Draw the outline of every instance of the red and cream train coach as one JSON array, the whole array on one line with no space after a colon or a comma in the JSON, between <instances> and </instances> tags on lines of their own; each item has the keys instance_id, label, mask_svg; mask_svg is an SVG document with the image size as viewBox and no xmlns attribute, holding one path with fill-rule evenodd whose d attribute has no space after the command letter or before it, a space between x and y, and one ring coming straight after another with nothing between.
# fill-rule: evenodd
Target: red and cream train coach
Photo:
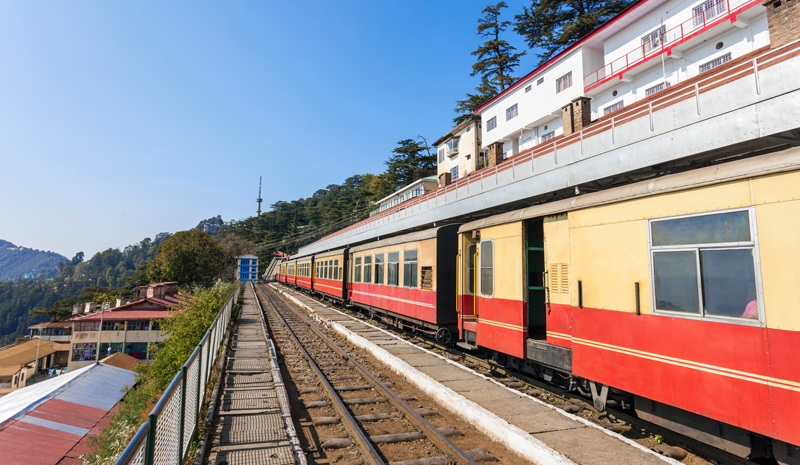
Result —
<instances>
[{"instance_id":1,"label":"red and cream train coach","mask_svg":"<svg viewBox=\"0 0 800 465\"><path fill-rule=\"evenodd\" d=\"M313 289L312 276L313 256L309 255L308 256L300 257L293 261L296 268L296 274L295 283L297 287L310 291Z\"/></svg>"},{"instance_id":2,"label":"red and cream train coach","mask_svg":"<svg viewBox=\"0 0 800 465\"><path fill-rule=\"evenodd\" d=\"M536 206L463 225L460 231L459 309L464 340L485 349L508 364L543 377L562 381L569 388L592 394L596 405L603 407L607 394L632 405L640 416L744 457L760 449L771 448L779 463L796 463L800 452L800 363L796 360L800 341L800 320L796 292L800 276L800 149L792 149Z\"/></svg>"},{"instance_id":3,"label":"red and cream train coach","mask_svg":"<svg viewBox=\"0 0 800 465\"><path fill-rule=\"evenodd\" d=\"M313 287L315 292L323 296L323 298L331 299L339 303L343 303L347 298L347 283L346 274L348 269L347 265L348 249L346 248L318 254L314 256L314 283Z\"/></svg>"},{"instance_id":4,"label":"red and cream train coach","mask_svg":"<svg viewBox=\"0 0 800 465\"><path fill-rule=\"evenodd\" d=\"M379 314L393 322L434 335L440 341L449 342L452 334L457 328L455 269L457 250L457 225L449 225L378 241L349 249L349 294L351 303L370 312Z\"/></svg>"}]
</instances>

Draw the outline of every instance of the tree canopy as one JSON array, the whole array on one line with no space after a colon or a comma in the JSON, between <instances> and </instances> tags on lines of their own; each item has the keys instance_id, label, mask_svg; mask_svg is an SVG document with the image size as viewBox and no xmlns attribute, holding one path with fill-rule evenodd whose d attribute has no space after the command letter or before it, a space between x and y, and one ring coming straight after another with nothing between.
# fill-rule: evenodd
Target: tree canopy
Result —
<instances>
[{"instance_id":1,"label":"tree canopy","mask_svg":"<svg viewBox=\"0 0 800 465\"><path fill-rule=\"evenodd\" d=\"M225 251L219 243L207 234L196 229L175 233L158 247L158 255L147 265L147 278L152 282L162 282L175 281L182 285L203 286L211 286L223 273L225 258Z\"/></svg>"},{"instance_id":2,"label":"tree canopy","mask_svg":"<svg viewBox=\"0 0 800 465\"><path fill-rule=\"evenodd\" d=\"M551 58L594 30L632 4L634 0L569 0L565 1L547 0L532 0L530 7L523 7L523 13L516 15L515 31L524 37L529 47L538 50L536 56L539 60L538 65L542 65Z\"/></svg>"},{"instance_id":3,"label":"tree canopy","mask_svg":"<svg viewBox=\"0 0 800 465\"><path fill-rule=\"evenodd\" d=\"M406 139L398 142L398 146L392 150L392 154L386 162L387 169L384 175L390 189L386 194L387 195L399 188L414 182L415 173L427 172L436 169L436 155L430 152L430 147L412 139Z\"/></svg>"},{"instance_id":4,"label":"tree canopy","mask_svg":"<svg viewBox=\"0 0 800 465\"><path fill-rule=\"evenodd\" d=\"M513 53L516 49L500 37L512 22L500 20L501 10L509 6L502 1L494 5L490 5L483 9L484 16L478 20L477 34L487 40L472 53L478 59L472 67L471 76L480 76L482 82L476 88L476 94L468 93L466 99L458 100L455 110L458 115L453 121L456 125L466 120L469 115L517 80L512 74L515 67L519 65L519 60L527 52Z\"/></svg>"}]
</instances>

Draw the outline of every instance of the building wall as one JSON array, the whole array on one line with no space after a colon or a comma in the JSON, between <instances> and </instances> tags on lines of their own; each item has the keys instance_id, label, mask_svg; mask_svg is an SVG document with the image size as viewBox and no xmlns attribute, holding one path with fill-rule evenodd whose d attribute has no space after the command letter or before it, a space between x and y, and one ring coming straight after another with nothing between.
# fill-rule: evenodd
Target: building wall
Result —
<instances>
[{"instance_id":1,"label":"building wall","mask_svg":"<svg viewBox=\"0 0 800 465\"><path fill-rule=\"evenodd\" d=\"M148 343L148 358L152 349L151 345L166 339L166 335L158 330L127 330L121 331L105 330L99 335L101 343L113 343L122 344L123 352L125 349L125 345L131 343ZM98 331L74 331L68 359L68 371L73 371L79 368L90 365L95 362L93 360L73 361L73 352L77 344L90 343L98 343ZM108 354L101 353L99 359L105 358ZM95 346L95 354L97 354L99 347Z\"/></svg>"},{"instance_id":2,"label":"building wall","mask_svg":"<svg viewBox=\"0 0 800 465\"><path fill-rule=\"evenodd\" d=\"M459 148L457 155L450 157L447 153L446 140L441 146L437 147L437 162L440 158L438 151L444 149L445 152L444 159L438 163L437 170L437 177L450 172L454 167L458 166L459 179L478 169L480 158L481 149L480 138L481 125L477 122L473 122L465 128L454 135L460 137Z\"/></svg>"}]
</instances>

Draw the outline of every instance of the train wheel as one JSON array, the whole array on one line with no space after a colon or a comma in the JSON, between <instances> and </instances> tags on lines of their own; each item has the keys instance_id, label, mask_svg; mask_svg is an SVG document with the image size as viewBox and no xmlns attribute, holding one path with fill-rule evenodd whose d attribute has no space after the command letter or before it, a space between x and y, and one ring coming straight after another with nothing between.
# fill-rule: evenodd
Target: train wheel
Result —
<instances>
[{"instance_id":1,"label":"train wheel","mask_svg":"<svg viewBox=\"0 0 800 465\"><path fill-rule=\"evenodd\" d=\"M435 341L440 344L447 346L451 345L452 336L450 330L446 328L439 328L435 334Z\"/></svg>"}]
</instances>

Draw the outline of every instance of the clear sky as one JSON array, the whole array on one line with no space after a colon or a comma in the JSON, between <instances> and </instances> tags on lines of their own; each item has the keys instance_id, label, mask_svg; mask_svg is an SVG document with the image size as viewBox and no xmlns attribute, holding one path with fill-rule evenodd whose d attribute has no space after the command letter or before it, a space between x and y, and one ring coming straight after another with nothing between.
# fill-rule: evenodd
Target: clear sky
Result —
<instances>
[{"instance_id":1,"label":"clear sky","mask_svg":"<svg viewBox=\"0 0 800 465\"><path fill-rule=\"evenodd\" d=\"M108 247L120 248L159 233L193 228L200 220L221 214L224 220L243 219L255 214L259 174L264 176L264 210L276 201L297 199L355 174L383 172L385 160L399 140L422 135L432 142L451 128L455 101L474 89L479 80L470 76L473 51L483 40L474 34L480 11L490 2L429 0L164 2L160 1L111 2L105 1L53 2L20 0L0 2L0 237L18 245L57 252L69 257L82 250L89 256ZM511 0L504 16L511 21L528 1ZM532 69L536 59L529 52L515 74L522 77ZM505 38L520 50L526 48L521 38L509 30Z\"/></svg>"}]
</instances>

